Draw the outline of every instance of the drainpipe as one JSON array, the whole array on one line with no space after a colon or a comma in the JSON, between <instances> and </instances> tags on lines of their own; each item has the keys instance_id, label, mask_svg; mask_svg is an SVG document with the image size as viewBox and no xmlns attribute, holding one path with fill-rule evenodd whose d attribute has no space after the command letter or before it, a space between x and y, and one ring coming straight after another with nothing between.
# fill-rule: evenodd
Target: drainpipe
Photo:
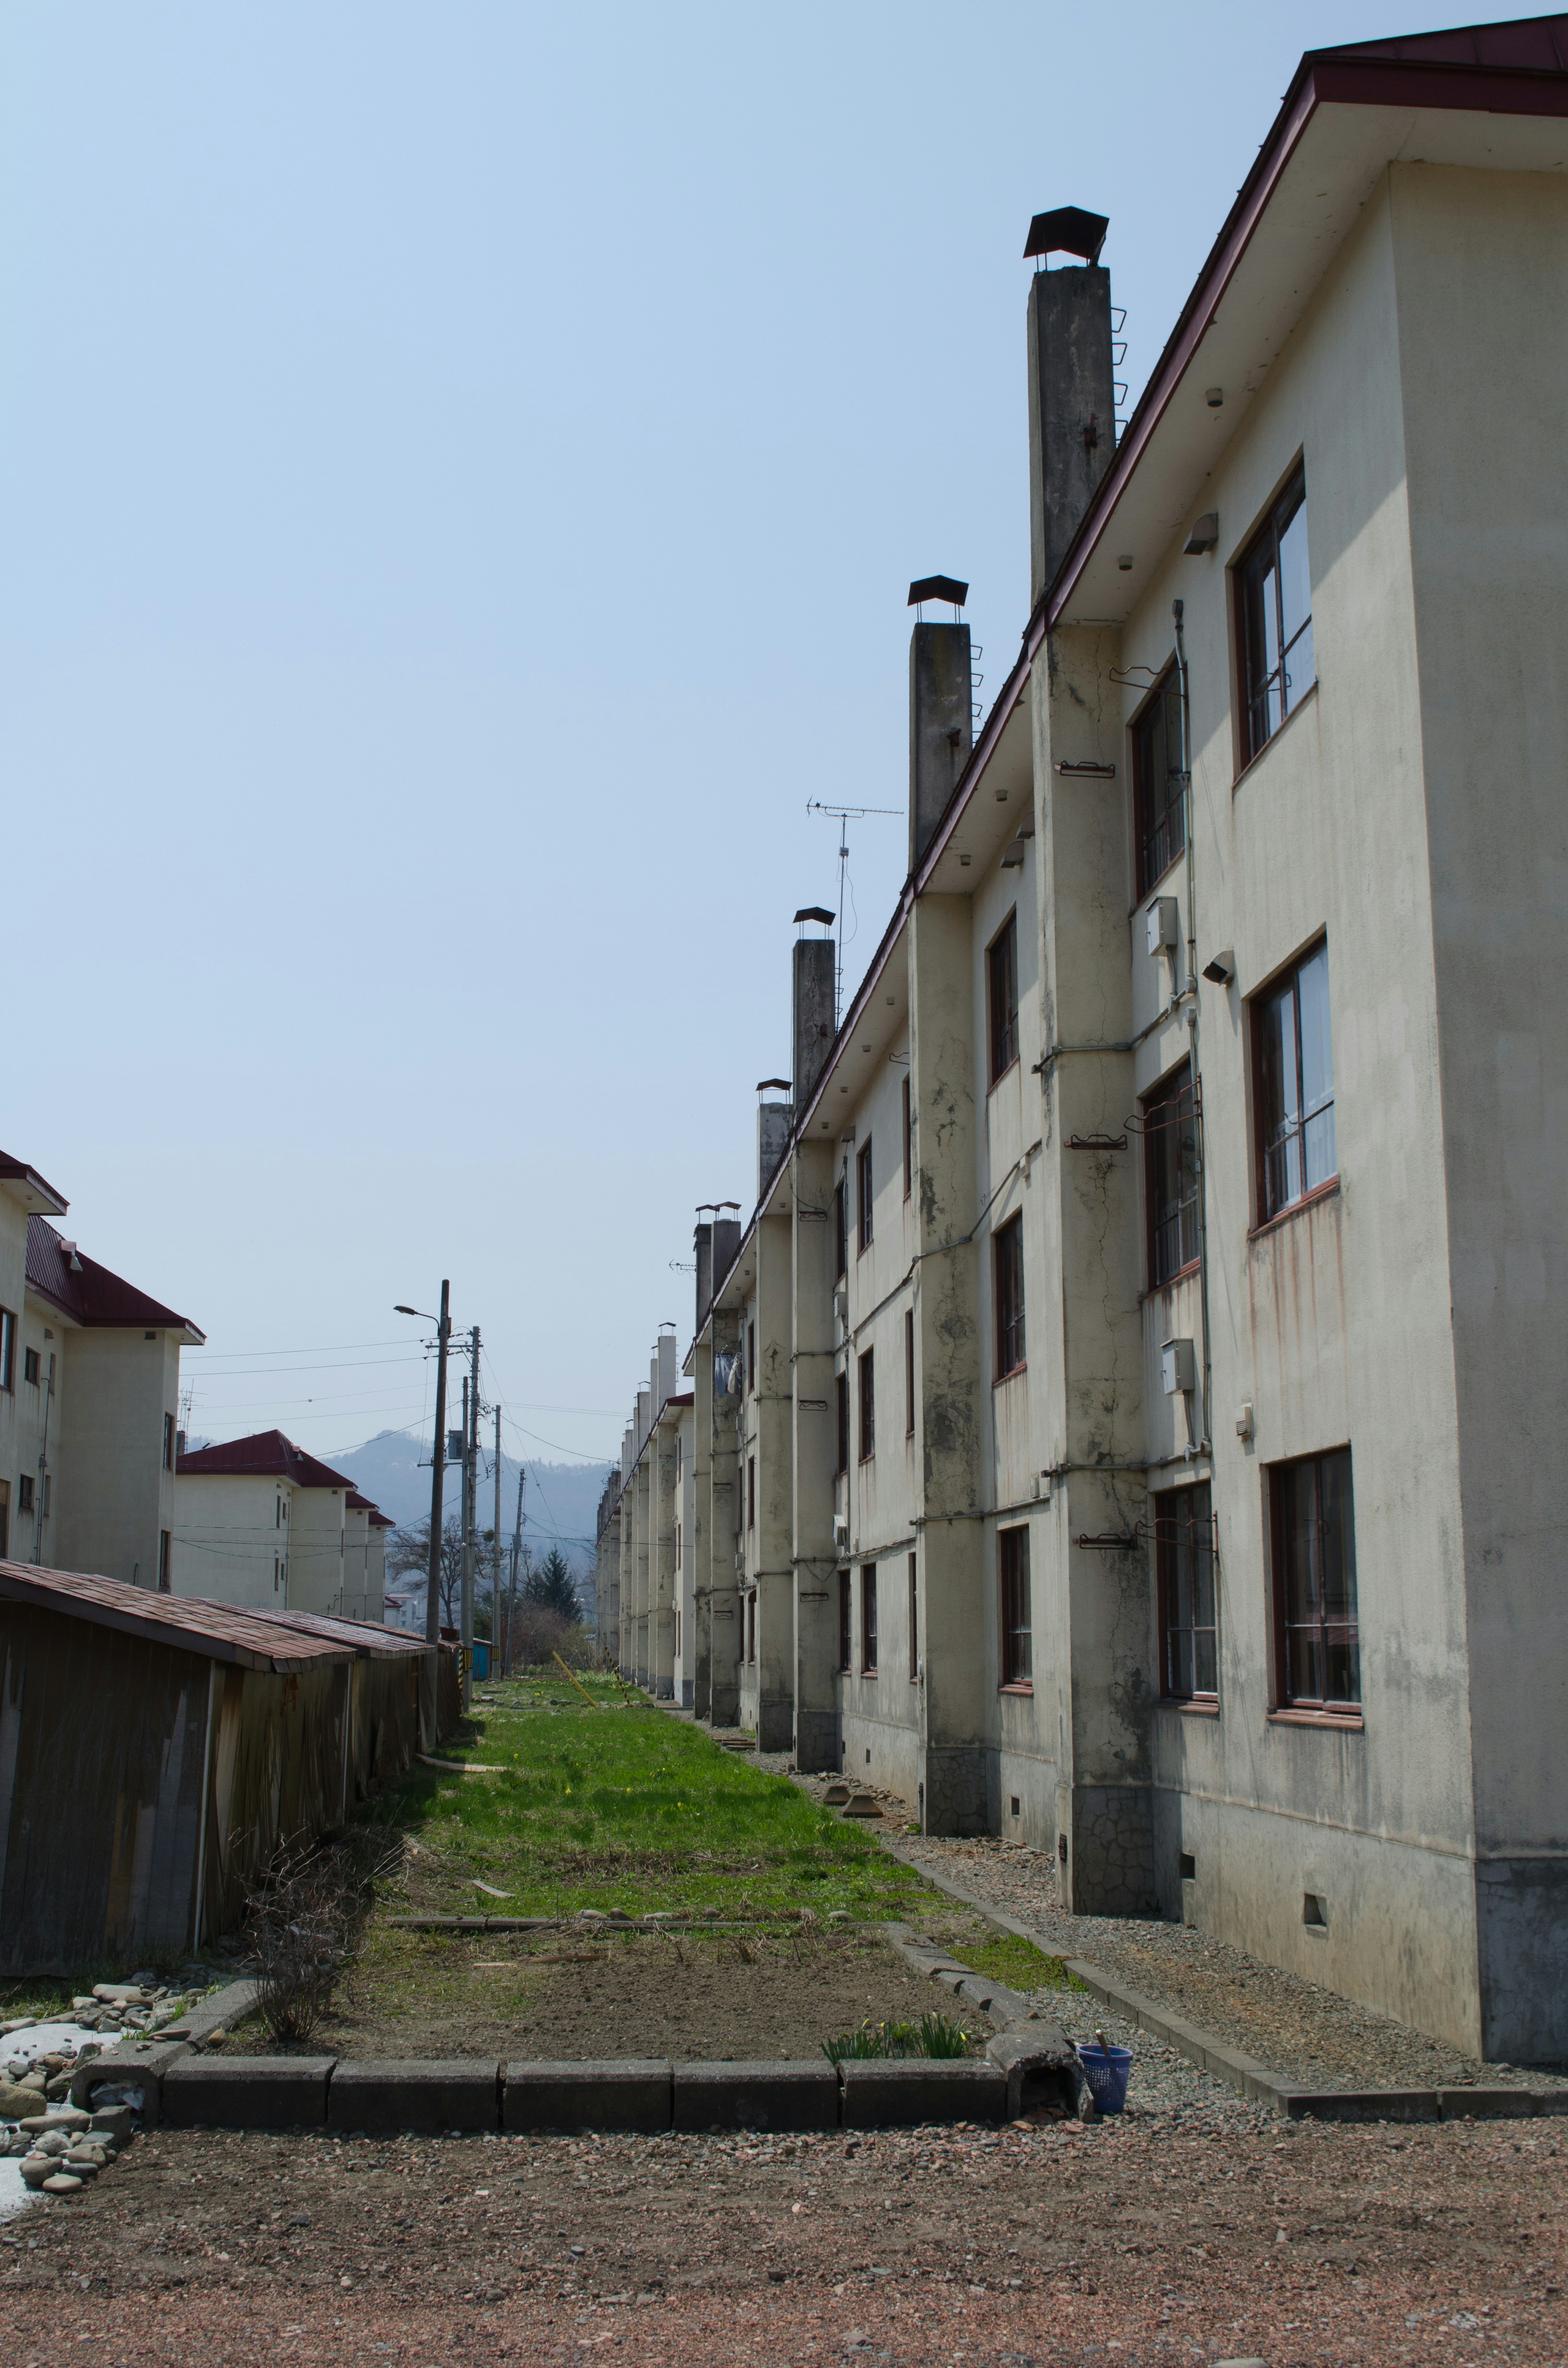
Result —
<instances>
[{"instance_id":1,"label":"drainpipe","mask_svg":"<svg viewBox=\"0 0 1568 2368\"><path fill-rule=\"evenodd\" d=\"M1188 677L1183 634L1184 602L1179 598L1173 601L1175 648L1180 692L1185 837L1185 868L1187 937L1186 989L1189 1039L1189 1071L1194 1105L1194 1133L1198 1175L1200 1305L1203 1338L1202 1394L1203 1430L1199 1440L1189 1441L1188 1455L1193 1458L1206 1450L1212 1456L1212 1420L1206 1164L1199 1052L1199 1023L1196 954L1194 809Z\"/></svg>"}]
</instances>

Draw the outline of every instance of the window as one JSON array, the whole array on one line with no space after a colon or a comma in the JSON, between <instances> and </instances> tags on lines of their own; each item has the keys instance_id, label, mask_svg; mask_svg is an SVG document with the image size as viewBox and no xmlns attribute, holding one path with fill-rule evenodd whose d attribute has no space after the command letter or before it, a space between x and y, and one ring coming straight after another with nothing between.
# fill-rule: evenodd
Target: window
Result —
<instances>
[{"instance_id":1,"label":"window","mask_svg":"<svg viewBox=\"0 0 1568 2368\"><path fill-rule=\"evenodd\" d=\"M1303 471L1300 466L1237 569L1242 677L1244 687L1243 764L1256 756L1315 682Z\"/></svg>"},{"instance_id":2,"label":"window","mask_svg":"<svg viewBox=\"0 0 1568 2368\"><path fill-rule=\"evenodd\" d=\"M852 1668L852 1606L850 1572L842 1568L838 1575L839 1604L839 1670L847 1674Z\"/></svg>"},{"instance_id":3,"label":"window","mask_svg":"<svg viewBox=\"0 0 1568 2368\"><path fill-rule=\"evenodd\" d=\"M861 1462L869 1460L875 1452L875 1406L874 1350L868 1350L860 1357L858 1364L859 1457Z\"/></svg>"},{"instance_id":4,"label":"window","mask_svg":"<svg viewBox=\"0 0 1568 2368\"><path fill-rule=\"evenodd\" d=\"M1018 1057L1016 915L1012 915L992 944L987 956L989 1014L990 1081L994 1085Z\"/></svg>"},{"instance_id":5,"label":"window","mask_svg":"<svg viewBox=\"0 0 1568 2368\"><path fill-rule=\"evenodd\" d=\"M908 1643L908 1676L912 1683L918 1682L920 1672L918 1641L918 1576L917 1554L912 1552L908 1555L907 1571Z\"/></svg>"},{"instance_id":6,"label":"window","mask_svg":"<svg viewBox=\"0 0 1568 2368\"><path fill-rule=\"evenodd\" d=\"M6 1559L9 1554L8 1520L10 1490L8 1482L0 1482L0 1559Z\"/></svg>"},{"instance_id":7,"label":"window","mask_svg":"<svg viewBox=\"0 0 1568 2368\"><path fill-rule=\"evenodd\" d=\"M274 1564L274 1588L277 1592L279 1584L280 1567L280 1557L275 1552Z\"/></svg>"},{"instance_id":8,"label":"window","mask_svg":"<svg viewBox=\"0 0 1568 2368\"><path fill-rule=\"evenodd\" d=\"M1172 666L1139 715L1132 728L1133 768L1138 895L1145 894L1186 848L1186 826L1182 722L1179 676Z\"/></svg>"},{"instance_id":9,"label":"window","mask_svg":"<svg viewBox=\"0 0 1568 2368\"><path fill-rule=\"evenodd\" d=\"M858 1155L857 1163L858 1222L858 1249L863 1253L870 1245L873 1235L873 1206L872 1146L869 1142Z\"/></svg>"},{"instance_id":10,"label":"window","mask_svg":"<svg viewBox=\"0 0 1568 2368\"><path fill-rule=\"evenodd\" d=\"M1189 1068L1182 1070L1142 1104L1149 1288L1153 1290L1166 1282L1197 1258L1199 1215L1195 1104Z\"/></svg>"},{"instance_id":11,"label":"window","mask_svg":"<svg viewBox=\"0 0 1568 2368\"><path fill-rule=\"evenodd\" d=\"M1360 1701L1356 1565L1350 1450L1346 1449L1273 1467L1269 1474L1275 1567L1278 1688L1281 1703L1327 1709L1357 1707Z\"/></svg>"},{"instance_id":12,"label":"window","mask_svg":"<svg viewBox=\"0 0 1568 2368\"><path fill-rule=\"evenodd\" d=\"M1003 1683L1008 1686L1030 1686L1032 1678L1029 1542L1028 1528L1018 1527L998 1531L998 1557L1001 1598Z\"/></svg>"},{"instance_id":13,"label":"window","mask_svg":"<svg viewBox=\"0 0 1568 2368\"><path fill-rule=\"evenodd\" d=\"M42 1478L41 1508L43 1516L46 1520L50 1517L51 1509L51 1485L52 1474L46 1472Z\"/></svg>"},{"instance_id":14,"label":"window","mask_svg":"<svg viewBox=\"0 0 1568 2368\"><path fill-rule=\"evenodd\" d=\"M907 1070L902 1083L902 1117L903 1175L903 1193L905 1200L911 1196L913 1185L913 1124L911 1082Z\"/></svg>"},{"instance_id":15,"label":"window","mask_svg":"<svg viewBox=\"0 0 1568 2368\"><path fill-rule=\"evenodd\" d=\"M1172 1699L1217 1699L1217 1638L1214 1577L1214 1541L1210 1486L1205 1485L1162 1493L1153 1500L1162 1651L1162 1691Z\"/></svg>"},{"instance_id":16,"label":"window","mask_svg":"<svg viewBox=\"0 0 1568 2368\"><path fill-rule=\"evenodd\" d=\"M1026 1360L1022 1214L1014 1217L994 1235L993 1244L996 1330L996 1377L1000 1380L1024 1368Z\"/></svg>"},{"instance_id":17,"label":"window","mask_svg":"<svg viewBox=\"0 0 1568 2368\"><path fill-rule=\"evenodd\" d=\"M171 1533L165 1530L159 1532L158 1567L158 1592L168 1593L171 1589Z\"/></svg>"},{"instance_id":18,"label":"window","mask_svg":"<svg viewBox=\"0 0 1568 2368\"><path fill-rule=\"evenodd\" d=\"M1321 945L1284 979L1255 1000L1253 1030L1259 1134L1259 1219L1265 1221L1335 1178L1337 1172L1326 946Z\"/></svg>"},{"instance_id":19,"label":"window","mask_svg":"<svg viewBox=\"0 0 1568 2368\"><path fill-rule=\"evenodd\" d=\"M683 1555L683 1523L677 1520L675 1530L675 1554L676 1569L678 1576L684 1567ZM677 1609L677 1627L678 1625L678 1607Z\"/></svg>"},{"instance_id":20,"label":"window","mask_svg":"<svg viewBox=\"0 0 1568 2368\"><path fill-rule=\"evenodd\" d=\"M24 1474L19 1477L17 1494L18 1510L27 1513L34 1512L34 1483L31 1475Z\"/></svg>"},{"instance_id":21,"label":"window","mask_svg":"<svg viewBox=\"0 0 1568 2368\"><path fill-rule=\"evenodd\" d=\"M745 1657L748 1664L755 1665L756 1658L756 1593L755 1589L747 1595L745 1611L746 1625L746 1649Z\"/></svg>"},{"instance_id":22,"label":"window","mask_svg":"<svg viewBox=\"0 0 1568 2368\"><path fill-rule=\"evenodd\" d=\"M877 1673L878 1659L877 1570L873 1564L863 1567L861 1575L861 1670L863 1675L871 1676Z\"/></svg>"},{"instance_id":23,"label":"window","mask_svg":"<svg viewBox=\"0 0 1568 2368\"><path fill-rule=\"evenodd\" d=\"M906 1311L904 1318L904 1364L906 1393L906 1437L913 1438L915 1430L915 1319L913 1311Z\"/></svg>"},{"instance_id":24,"label":"window","mask_svg":"<svg viewBox=\"0 0 1568 2368\"><path fill-rule=\"evenodd\" d=\"M0 1309L0 1389L10 1391L14 1390L14 1366L17 1318L12 1311Z\"/></svg>"},{"instance_id":25,"label":"window","mask_svg":"<svg viewBox=\"0 0 1568 2368\"><path fill-rule=\"evenodd\" d=\"M848 1472L850 1458L850 1420L849 1379L846 1370L835 1375L836 1405L836 1436L837 1456L835 1474L845 1474Z\"/></svg>"},{"instance_id":26,"label":"window","mask_svg":"<svg viewBox=\"0 0 1568 2368\"><path fill-rule=\"evenodd\" d=\"M175 1418L172 1413L165 1412L163 1418L163 1469L173 1472L175 1463Z\"/></svg>"},{"instance_id":27,"label":"window","mask_svg":"<svg viewBox=\"0 0 1568 2368\"><path fill-rule=\"evenodd\" d=\"M749 1392L755 1396L756 1386L756 1321L750 1321L747 1326L747 1380Z\"/></svg>"},{"instance_id":28,"label":"window","mask_svg":"<svg viewBox=\"0 0 1568 2368\"><path fill-rule=\"evenodd\" d=\"M755 1531L756 1505L756 1467L755 1455L747 1459L746 1495L747 1498L746 1525L748 1531Z\"/></svg>"},{"instance_id":29,"label":"window","mask_svg":"<svg viewBox=\"0 0 1568 2368\"><path fill-rule=\"evenodd\" d=\"M682 1656L682 1615L681 1607L677 1604L675 1616L675 1653L677 1659Z\"/></svg>"},{"instance_id":30,"label":"window","mask_svg":"<svg viewBox=\"0 0 1568 2368\"><path fill-rule=\"evenodd\" d=\"M24 1351L24 1381L36 1386L40 1382L40 1359L39 1350L27 1348Z\"/></svg>"},{"instance_id":31,"label":"window","mask_svg":"<svg viewBox=\"0 0 1568 2368\"><path fill-rule=\"evenodd\" d=\"M847 1250L846 1190L845 1179L841 1178L835 1189L834 1204L835 1261L835 1280L842 1280L846 1276Z\"/></svg>"}]
</instances>

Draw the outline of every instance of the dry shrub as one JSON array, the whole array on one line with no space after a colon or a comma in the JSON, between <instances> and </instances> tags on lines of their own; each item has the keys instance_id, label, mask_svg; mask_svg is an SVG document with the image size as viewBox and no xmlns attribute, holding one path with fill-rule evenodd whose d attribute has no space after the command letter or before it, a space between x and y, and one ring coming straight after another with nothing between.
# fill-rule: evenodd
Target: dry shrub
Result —
<instances>
[{"instance_id":1,"label":"dry shrub","mask_svg":"<svg viewBox=\"0 0 1568 2368\"><path fill-rule=\"evenodd\" d=\"M258 2009L271 2035L279 2042L297 2043L308 2038L325 2010L349 1955L363 1909L362 1886L349 1852L338 1846L313 1846L298 1837L278 1843L259 1885L247 1895L245 1937L256 1964Z\"/></svg>"}]
</instances>

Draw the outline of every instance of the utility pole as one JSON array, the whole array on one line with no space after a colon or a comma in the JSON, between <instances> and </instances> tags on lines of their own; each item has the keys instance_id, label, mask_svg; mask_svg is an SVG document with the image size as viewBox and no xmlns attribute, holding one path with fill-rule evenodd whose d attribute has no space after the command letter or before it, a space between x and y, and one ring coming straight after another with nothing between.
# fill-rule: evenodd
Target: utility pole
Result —
<instances>
[{"instance_id":1,"label":"utility pole","mask_svg":"<svg viewBox=\"0 0 1568 2368\"><path fill-rule=\"evenodd\" d=\"M442 1280L437 1326L437 1369L435 1416L426 1631L426 1651L421 1713L422 1733L427 1748L437 1740L437 1672L439 1640L439 1588L444 1474L448 1443L445 1432L448 1354L451 1326L449 1314L449 1280ZM394 1312L415 1316L421 1312L400 1303Z\"/></svg>"},{"instance_id":2,"label":"utility pole","mask_svg":"<svg viewBox=\"0 0 1568 2368\"><path fill-rule=\"evenodd\" d=\"M510 1673L515 1627L517 1574L521 1543L520 1534L523 1505L524 1468L519 1464L517 1516L510 1554L510 1572L506 1644L506 1669Z\"/></svg>"},{"instance_id":3,"label":"utility pole","mask_svg":"<svg viewBox=\"0 0 1568 2368\"><path fill-rule=\"evenodd\" d=\"M500 1581L501 1547L500 1537L501 1469L501 1414L498 1405L494 1409L494 1499L492 1557L491 1656L493 1661L500 1651L501 1606Z\"/></svg>"},{"instance_id":4,"label":"utility pole","mask_svg":"<svg viewBox=\"0 0 1568 2368\"><path fill-rule=\"evenodd\" d=\"M463 1659L462 1707L466 1713L472 1706L475 1559L475 1528L479 1405L480 1328L476 1324L470 1330L471 1376L464 1381L464 1487L463 1551L460 1627Z\"/></svg>"}]
</instances>

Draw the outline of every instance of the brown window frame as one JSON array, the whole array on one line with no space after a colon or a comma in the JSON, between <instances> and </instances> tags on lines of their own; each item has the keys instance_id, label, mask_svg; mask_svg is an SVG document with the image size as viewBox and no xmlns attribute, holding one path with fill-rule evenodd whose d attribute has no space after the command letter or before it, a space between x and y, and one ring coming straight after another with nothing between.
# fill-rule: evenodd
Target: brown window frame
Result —
<instances>
[{"instance_id":1,"label":"brown window frame","mask_svg":"<svg viewBox=\"0 0 1568 2368\"><path fill-rule=\"evenodd\" d=\"M838 1573L839 1593L839 1653L838 1668L840 1674L853 1674L853 1617L851 1572L846 1568L841 1568Z\"/></svg>"},{"instance_id":2,"label":"brown window frame","mask_svg":"<svg viewBox=\"0 0 1568 2368\"><path fill-rule=\"evenodd\" d=\"M744 1608L745 1623L744 1657L747 1666L755 1666L756 1658L756 1614L757 1592L755 1588L747 1591Z\"/></svg>"},{"instance_id":3,"label":"brown window frame","mask_svg":"<svg viewBox=\"0 0 1568 2368\"><path fill-rule=\"evenodd\" d=\"M1019 1058L1018 1002L1017 941L1017 910L1015 906L986 949L987 1022L990 1086L994 1087Z\"/></svg>"},{"instance_id":4,"label":"brown window frame","mask_svg":"<svg viewBox=\"0 0 1568 2368\"><path fill-rule=\"evenodd\" d=\"M35 1513L34 1475L25 1474L18 1476L17 1508L19 1513Z\"/></svg>"},{"instance_id":5,"label":"brown window frame","mask_svg":"<svg viewBox=\"0 0 1568 2368\"><path fill-rule=\"evenodd\" d=\"M906 1068L902 1083L902 1118L903 1179L903 1196L906 1201L912 1197L914 1177L912 1091L910 1076Z\"/></svg>"},{"instance_id":6,"label":"brown window frame","mask_svg":"<svg viewBox=\"0 0 1568 2368\"><path fill-rule=\"evenodd\" d=\"M163 1418L163 1469L172 1472L175 1467L175 1416L166 1410Z\"/></svg>"},{"instance_id":7,"label":"brown window frame","mask_svg":"<svg viewBox=\"0 0 1568 2368\"><path fill-rule=\"evenodd\" d=\"M863 1464L875 1455L875 1351L873 1348L862 1352L858 1360L858 1460Z\"/></svg>"},{"instance_id":8,"label":"brown window frame","mask_svg":"<svg viewBox=\"0 0 1568 2368\"><path fill-rule=\"evenodd\" d=\"M1267 1467L1274 1624L1276 1702L1278 1708L1358 1719L1363 1708L1360 1661L1352 1451L1347 1444ZM1323 1509L1325 1468L1337 1467L1335 1477L1343 1481L1344 1536L1348 1545L1347 1574L1348 1615L1328 1619L1320 1607L1314 1619L1292 1618L1293 1539L1288 1497L1301 1474L1312 1476L1315 1505L1312 1526L1321 1567L1326 1536ZM1297 1690L1292 1679L1293 1644L1300 1637L1308 1638L1320 1661L1320 1675L1326 1675L1330 1654L1336 1648L1346 1655L1351 1691L1341 1693Z\"/></svg>"},{"instance_id":9,"label":"brown window frame","mask_svg":"<svg viewBox=\"0 0 1568 2368\"><path fill-rule=\"evenodd\" d=\"M40 1350L24 1347L23 1355L23 1382L36 1387L41 1387L42 1373Z\"/></svg>"},{"instance_id":10,"label":"brown window frame","mask_svg":"<svg viewBox=\"0 0 1568 2368\"><path fill-rule=\"evenodd\" d=\"M994 1322L995 1380L1000 1383L1027 1369L1026 1305L1022 1214L1021 1211L993 1234L993 1268Z\"/></svg>"},{"instance_id":11,"label":"brown window frame","mask_svg":"<svg viewBox=\"0 0 1568 2368\"><path fill-rule=\"evenodd\" d=\"M1024 1523L997 1531L997 1557L1001 1643L1000 1663L1003 1689L1032 1691L1032 1611L1028 1527Z\"/></svg>"},{"instance_id":12,"label":"brown window frame","mask_svg":"<svg viewBox=\"0 0 1568 2368\"><path fill-rule=\"evenodd\" d=\"M1238 757L1243 769L1256 758L1316 684L1308 523L1305 516L1304 460L1299 456L1280 490L1231 571L1238 690ZM1308 605L1304 616L1296 622L1287 643L1279 552L1300 517L1307 576ZM1267 632L1270 609L1280 656L1271 668L1267 662ZM1279 696L1278 719L1268 721L1270 695ZM1290 660L1305 644L1305 657L1298 659L1294 684ZM1258 575L1259 562L1274 561L1271 573ZM1258 647L1259 628L1264 630L1265 646Z\"/></svg>"},{"instance_id":13,"label":"brown window frame","mask_svg":"<svg viewBox=\"0 0 1568 2368\"><path fill-rule=\"evenodd\" d=\"M846 1178L841 1176L835 1188L834 1201L835 1267L835 1281L846 1280L847 1272L847 1190Z\"/></svg>"},{"instance_id":14,"label":"brown window frame","mask_svg":"<svg viewBox=\"0 0 1568 2368\"><path fill-rule=\"evenodd\" d=\"M915 1431L915 1318L913 1310L907 1310L904 1316L904 1363L906 1395L906 1438L913 1439Z\"/></svg>"},{"instance_id":15,"label":"brown window frame","mask_svg":"<svg viewBox=\"0 0 1568 2368\"><path fill-rule=\"evenodd\" d=\"M862 1677L875 1677L878 1673L878 1629L877 1564L870 1563L861 1565L860 1673Z\"/></svg>"},{"instance_id":16,"label":"brown window frame","mask_svg":"<svg viewBox=\"0 0 1568 2368\"><path fill-rule=\"evenodd\" d=\"M754 1533L756 1529L756 1460L755 1454L747 1458L747 1491L746 1529L748 1534Z\"/></svg>"},{"instance_id":17,"label":"brown window frame","mask_svg":"<svg viewBox=\"0 0 1568 2368\"><path fill-rule=\"evenodd\" d=\"M1256 1223L1260 1227L1337 1183L1339 1172L1333 1053L1332 980L1326 938L1323 937L1248 998L1247 1016L1251 1054L1255 1136ZM1297 1106L1291 1114L1280 1100L1278 1119L1275 1121L1269 1013L1289 994L1291 1000L1290 1058L1295 1071L1292 1089ZM1322 1046L1303 1030L1302 981L1322 963L1322 1005L1312 1015L1314 1026L1321 1020ZM1323 1077L1311 1077L1312 1060L1321 1054L1328 1091L1318 1095L1308 1110L1309 1082L1321 1085ZM1300 1189L1288 1189L1292 1167L1299 1172Z\"/></svg>"},{"instance_id":18,"label":"brown window frame","mask_svg":"<svg viewBox=\"0 0 1568 2368\"><path fill-rule=\"evenodd\" d=\"M159 1533L157 1591L165 1594L172 1592L172 1533L166 1530L161 1530Z\"/></svg>"},{"instance_id":19,"label":"brown window frame","mask_svg":"<svg viewBox=\"0 0 1568 2368\"><path fill-rule=\"evenodd\" d=\"M872 1167L872 1143L869 1141L857 1155L857 1219L858 1252L862 1255L869 1247L874 1236L874 1181Z\"/></svg>"},{"instance_id":20,"label":"brown window frame","mask_svg":"<svg viewBox=\"0 0 1568 2368\"><path fill-rule=\"evenodd\" d=\"M916 1552L909 1552L907 1558L908 1673L910 1683L919 1683L920 1661L918 1645L918 1557Z\"/></svg>"},{"instance_id":21,"label":"brown window frame","mask_svg":"<svg viewBox=\"0 0 1568 2368\"><path fill-rule=\"evenodd\" d=\"M846 1475L849 1472L851 1456L849 1375L846 1369L835 1373L836 1451L835 1477Z\"/></svg>"},{"instance_id":22,"label":"brown window frame","mask_svg":"<svg viewBox=\"0 0 1568 2368\"><path fill-rule=\"evenodd\" d=\"M1181 727L1179 671L1173 661L1133 717L1131 728L1134 810L1134 838L1137 895L1142 899L1187 850L1187 806ZM1176 768L1171 766L1171 734L1176 734ZM1169 793L1173 778L1176 785L1175 798Z\"/></svg>"},{"instance_id":23,"label":"brown window frame","mask_svg":"<svg viewBox=\"0 0 1568 2368\"><path fill-rule=\"evenodd\" d=\"M0 1561L8 1558L9 1546L10 1483L0 1479Z\"/></svg>"},{"instance_id":24,"label":"brown window frame","mask_svg":"<svg viewBox=\"0 0 1568 2368\"><path fill-rule=\"evenodd\" d=\"M756 1389L756 1350L755 1320L749 1320L747 1326L747 1383L749 1393L755 1396Z\"/></svg>"},{"instance_id":25,"label":"brown window frame","mask_svg":"<svg viewBox=\"0 0 1568 2368\"><path fill-rule=\"evenodd\" d=\"M1210 1486L1202 1483L1157 1493L1152 1499L1152 1523L1155 1543L1157 1611L1160 1643L1161 1691L1164 1700L1219 1702L1217 1558ZM1206 1588L1197 1588L1200 1576L1206 1577Z\"/></svg>"},{"instance_id":26,"label":"brown window frame","mask_svg":"<svg viewBox=\"0 0 1568 2368\"><path fill-rule=\"evenodd\" d=\"M1141 1116L1143 1144L1146 1269L1150 1291L1164 1287L1199 1262L1198 1115L1190 1063L1184 1063L1142 1100ZM1168 1162L1173 1146L1177 1156L1176 1194L1173 1200L1162 1196L1168 1188ZM1183 1158L1189 1143L1190 1158Z\"/></svg>"},{"instance_id":27,"label":"brown window frame","mask_svg":"<svg viewBox=\"0 0 1568 2368\"><path fill-rule=\"evenodd\" d=\"M16 1314L7 1308L0 1308L0 1390L14 1394L15 1349L17 1333L17 1319Z\"/></svg>"}]
</instances>

